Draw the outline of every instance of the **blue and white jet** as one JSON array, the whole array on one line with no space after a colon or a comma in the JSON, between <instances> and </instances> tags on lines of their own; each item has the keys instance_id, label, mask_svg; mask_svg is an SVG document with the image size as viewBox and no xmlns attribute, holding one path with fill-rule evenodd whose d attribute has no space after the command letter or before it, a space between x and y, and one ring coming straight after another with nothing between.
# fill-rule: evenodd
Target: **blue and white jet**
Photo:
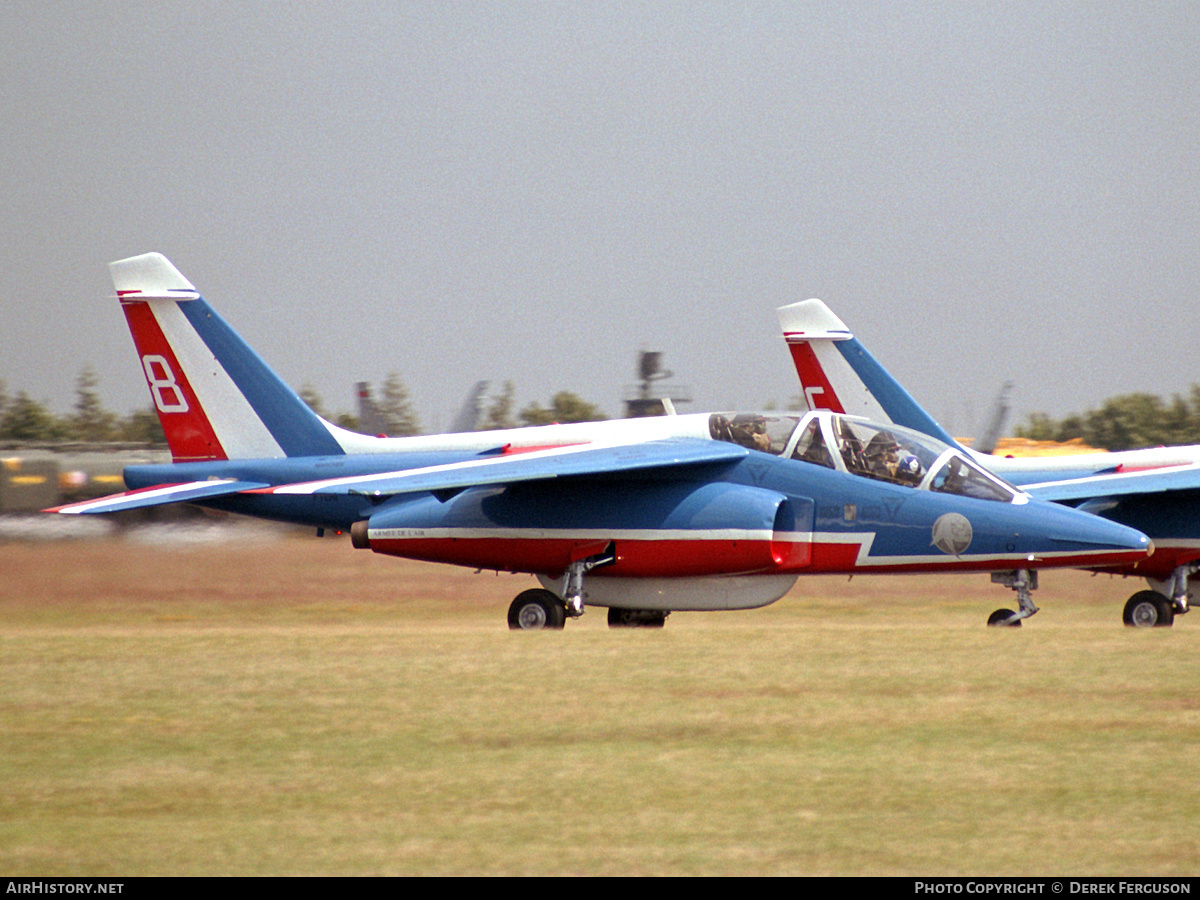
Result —
<instances>
[{"instance_id":1,"label":"blue and white jet","mask_svg":"<svg viewBox=\"0 0 1200 900\"><path fill-rule=\"evenodd\" d=\"M829 411L789 414L710 413L402 438L369 437L342 429L318 417L247 345L164 256L153 253L111 263L111 274L174 462L126 468L126 493L52 509L61 514L99 514L179 502L326 530L350 531L354 546L393 556L535 575L542 585L523 592L509 606L511 628L559 628L590 606L607 607L610 626L660 626L671 611L748 609L768 605L785 595L800 574L985 571L1017 590L1023 609L1039 568L1128 566L1144 559L1154 550L1146 536L1134 529L1032 497L985 470L958 446L917 431Z\"/></svg>"},{"instance_id":2,"label":"blue and white jet","mask_svg":"<svg viewBox=\"0 0 1200 900\"><path fill-rule=\"evenodd\" d=\"M1066 505L1140 530L1152 539L1155 549L1153 556L1104 569L1109 572L1145 578L1150 589L1133 593L1123 609L1123 622L1134 627L1172 626L1175 616L1188 611L1189 581L1200 573L1200 445L1053 457L1008 458L964 450L978 464L1018 485L1033 497ZM812 409L865 416L879 422L908 427L956 446L956 442L910 395L821 300L812 299L778 309L780 323L808 404ZM1018 624L1024 616L997 609L989 624Z\"/></svg>"}]
</instances>

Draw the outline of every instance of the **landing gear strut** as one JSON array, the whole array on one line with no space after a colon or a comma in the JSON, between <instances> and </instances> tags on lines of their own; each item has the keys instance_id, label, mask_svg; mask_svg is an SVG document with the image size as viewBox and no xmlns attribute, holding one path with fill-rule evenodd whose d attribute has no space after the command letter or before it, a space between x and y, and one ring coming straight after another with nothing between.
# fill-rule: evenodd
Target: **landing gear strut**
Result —
<instances>
[{"instance_id":1,"label":"landing gear strut","mask_svg":"<svg viewBox=\"0 0 1200 900\"><path fill-rule=\"evenodd\" d=\"M510 630L562 629L567 618L576 618L584 613L583 576L594 568L613 563L616 558L614 544L610 542L602 552L570 563L563 578L561 596L547 589L531 589L523 592L514 599L508 611L508 622Z\"/></svg>"},{"instance_id":2,"label":"landing gear strut","mask_svg":"<svg viewBox=\"0 0 1200 900\"><path fill-rule=\"evenodd\" d=\"M578 617L583 614L584 606L583 575L597 567L612 564L616 559L614 546L611 542L602 553L573 562L568 567L564 576L562 593L567 613L571 617Z\"/></svg>"},{"instance_id":3,"label":"landing gear strut","mask_svg":"<svg viewBox=\"0 0 1200 900\"><path fill-rule=\"evenodd\" d=\"M992 582L1006 585L1016 591L1018 600L1019 610L1015 611L1005 608L995 610L989 617L987 625L991 627L999 626L1020 627L1023 619L1030 617L1039 611L1032 599L1031 592L1037 588L1037 570L1021 569L1013 571L992 573L991 578Z\"/></svg>"},{"instance_id":4,"label":"landing gear strut","mask_svg":"<svg viewBox=\"0 0 1200 900\"><path fill-rule=\"evenodd\" d=\"M1177 614L1186 614L1189 610L1189 598L1188 583L1191 576L1200 570L1200 562L1193 562L1177 567L1173 572L1169 583L1170 587L1170 595L1173 611Z\"/></svg>"}]
</instances>

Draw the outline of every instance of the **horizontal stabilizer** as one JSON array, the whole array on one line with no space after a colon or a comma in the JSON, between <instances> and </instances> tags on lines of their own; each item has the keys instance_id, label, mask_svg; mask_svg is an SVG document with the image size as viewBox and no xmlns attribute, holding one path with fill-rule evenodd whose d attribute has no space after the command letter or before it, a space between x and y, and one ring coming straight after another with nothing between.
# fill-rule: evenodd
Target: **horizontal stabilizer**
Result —
<instances>
[{"instance_id":1,"label":"horizontal stabilizer","mask_svg":"<svg viewBox=\"0 0 1200 900\"><path fill-rule=\"evenodd\" d=\"M212 498L264 487L266 483L228 480L209 480L140 489L49 509L43 511L74 515L102 514Z\"/></svg>"},{"instance_id":2,"label":"horizontal stabilizer","mask_svg":"<svg viewBox=\"0 0 1200 900\"><path fill-rule=\"evenodd\" d=\"M420 492L451 491L488 485L497 485L565 477L596 476L641 470L710 464L732 463L747 457L748 449L730 443L684 438L625 445L577 445L388 473L332 479L265 489L262 493L303 494L350 494L381 496Z\"/></svg>"},{"instance_id":3,"label":"horizontal stabilizer","mask_svg":"<svg viewBox=\"0 0 1200 900\"><path fill-rule=\"evenodd\" d=\"M1023 485L1022 489L1038 499L1061 502L1187 490L1200 490L1200 465L1189 465L1170 468L1096 475L1069 480Z\"/></svg>"}]
</instances>

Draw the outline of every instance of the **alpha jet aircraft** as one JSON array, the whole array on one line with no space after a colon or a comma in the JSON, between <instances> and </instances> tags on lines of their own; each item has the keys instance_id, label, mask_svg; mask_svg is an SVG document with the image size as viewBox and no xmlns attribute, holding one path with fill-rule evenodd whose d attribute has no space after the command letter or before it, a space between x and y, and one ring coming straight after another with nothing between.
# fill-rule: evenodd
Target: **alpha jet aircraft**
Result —
<instances>
[{"instance_id":1,"label":"alpha jet aircraft","mask_svg":"<svg viewBox=\"0 0 1200 900\"><path fill-rule=\"evenodd\" d=\"M1039 567L1131 564L1153 551L1147 537L1132 529L1031 497L987 472L959 449L915 431L828 412L787 415L712 413L405 438L373 438L347 431L318 418L215 312L164 256L148 254L111 264L111 274L175 462L126 468L124 494L54 509L61 514L94 514L179 502L324 529L349 530L354 545L378 553L537 576L543 587L523 591L509 606L511 628L560 628L589 605L606 607L613 626L661 626L670 611L743 609L765 606L784 596L801 573L996 571L1024 598Z\"/></svg>"},{"instance_id":2,"label":"alpha jet aircraft","mask_svg":"<svg viewBox=\"0 0 1200 900\"><path fill-rule=\"evenodd\" d=\"M1188 611L1189 581L1200 572L1200 445L1057 457L1003 458L966 450L979 465L1018 484L1033 497L1061 503L1143 531L1150 536L1156 549L1153 556L1104 569L1114 573L1144 577L1151 589L1134 593L1124 606L1123 621L1131 627L1172 626L1175 616ZM812 299L778 309L779 319L810 408L868 416L891 426L907 426L957 447L956 443L863 346L840 319L821 300ZM988 624L1018 624L1024 616L997 609Z\"/></svg>"}]
</instances>

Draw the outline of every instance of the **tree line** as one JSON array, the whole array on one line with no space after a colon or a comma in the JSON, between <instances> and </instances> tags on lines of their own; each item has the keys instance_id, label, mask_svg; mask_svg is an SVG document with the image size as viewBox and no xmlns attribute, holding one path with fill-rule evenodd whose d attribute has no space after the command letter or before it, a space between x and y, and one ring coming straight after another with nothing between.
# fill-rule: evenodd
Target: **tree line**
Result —
<instances>
[{"instance_id":1,"label":"tree line","mask_svg":"<svg viewBox=\"0 0 1200 900\"><path fill-rule=\"evenodd\" d=\"M1030 439L1062 442L1079 438L1089 446L1111 451L1181 445L1200 444L1200 385L1193 384L1187 397L1176 394L1168 402L1152 394L1136 393L1117 396L1107 400L1097 409L1055 420L1044 414L1031 414L1025 424L1016 429L1016 436Z\"/></svg>"},{"instance_id":2,"label":"tree line","mask_svg":"<svg viewBox=\"0 0 1200 900\"><path fill-rule=\"evenodd\" d=\"M606 416L599 407L568 391L556 392L545 408L535 401L530 403L514 414L515 387L511 381L506 381L499 393L490 395L476 430L487 431L538 425L606 420ZM397 373L390 373L385 380L378 399L373 401L384 422L384 432L390 436L409 436L423 433L418 416L405 386ZM331 416L325 410L321 399L311 385L306 385L297 393L317 414L348 430L358 430L362 425L356 416L346 413Z\"/></svg>"},{"instance_id":3,"label":"tree line","mask_svg":"<svg viewBox=\"0 0 1200 900\"><path fill-rule=\"evenodd\" d=\"M1193 385L1186 397L1175 394L1169 401L1147 393L1126 394L1107 399L1099 408L1055 420L1043 413L1032 413L1024 424L1014 430L1018 438L1062 442L1079 439L1089 446L1114 451L1160 446L1200 444L1200 384ZM131 442L165 446L165 438L153 406L122 416L104 408L98 393L98 379L92 367L84 367L77 378L75 400L71 413L56 415L22 390L12 396L0 380L0 440L48 442ZM479 430L494 430L525 426L604 420L606 416L598 406L569 391L557 391L545 406L533 401L517 411L514 384L508 380L497 393L490 395L480 417ZM421 423L404 383L397 373L390 373L382 384L376 404L385 419L386 433L395 436L422 434ZM359 430L360 422L351 413L328 414L315 390L307 384L298 393L317 414L349 430Z\"/></svg>"},{"instance_id":4,"label":"tree line","mask_svg":"<svg viewBox=\"0 0 1200 900\"><path fill-rule=\"evenodd\" d=\"M58 416L23 391L10 395L4 382L0 380L0 440L13 441L61 442L132 442L144 444L165 445L165 438L156 413L151 406L122 417L104 407L97 392L98 379L91 367L85 367L76 380L76 399L72 412Z\"/></svg>"},{"instance_id":5,"label":"tree line","mask_svg":"<svg viewBox=\"0 0 1200 900\"><path fill-rule=\"evenodd\" d=\"M11 396L4 381L0 381L0 441L63 442L130 442L164 446L166 442L156 411L151 406L123 417L103 407L98 391L98 378L91 367L84 367L76 381L75 402L71 412L59 416L21 390ZM479 430L492 430L531 425L604 420L605 416L599 407L568 391L557 392L545 407L534 402L515 412L515 388L509 380L498 393L490 396L481 416ZM390 373L384 381L376 405L383 416L387 434L394 436L422 434L419 418L399 374ZM297 393L317 414L348 430L360 430L357 415L347 413L328 414L316 391L308 384Z\"/></svg>"}]
</instances>

